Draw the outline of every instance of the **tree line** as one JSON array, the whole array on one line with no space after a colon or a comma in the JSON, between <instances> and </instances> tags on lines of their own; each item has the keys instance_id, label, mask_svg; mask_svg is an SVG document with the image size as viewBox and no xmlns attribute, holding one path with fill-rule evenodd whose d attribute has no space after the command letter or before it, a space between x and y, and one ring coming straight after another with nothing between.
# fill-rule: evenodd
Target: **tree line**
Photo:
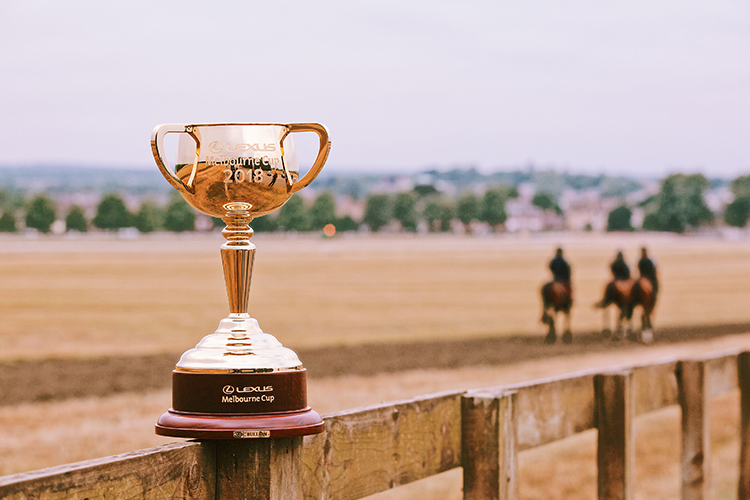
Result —
<instances>
[{"instance_id":1,"label":"tree line","mask_svg":"<svg viewBox=\"0 0 750 500\"><path fill-rule=\"evenodd\" d=\"M705 193L709 187L709 180L701 174L673 174L662 180L659 192L638 204L646 213L641 230L683 233L716 223L716 216L706 204ZM750 218L750 174L736 178L729 186L734 199L724 207L723 222L729 226L741 228L746 227ZM631 224L632 208L624 204L609 213L607 227L607 231L631 231L635 229Z\"/></svg>"},{"instance_id":2,"label":"tree line","mask_svg":"<svg viewBox=\"0 0 750 500\"><path fill-rule=\"evenodd\" d=\"M177 232L194 230L196 212L177 194L164 208L151 201L143 201L137 212L129 211L122 197L114 192L102 197L96 209L96 214L90 221L87 217L84 208L75 204L70 206L64 216L66 231L86 232L93 227L102 230L117 230L123 228L134 227L144 234L163 229ZM0 218L0 232L14 232L19 231L18 214L20 210L25 213L22 218L26 228L32 228L44 233L50 232L54 223L60 215L53 199L46 194L38 194L27 202L19 204L17 199L7 203Z\"/></svg>"},{"instance_id":3,"label":"tree line","mask_svg":"<svg viewBox=\"0 0 750 500\"><path fill-rule=\"evenodd\" d=\"M295 195L276 212L253 220L252 227L257 231L317 231L332 223L338 231L354 231L364 225L374 233L387 228L414 233L422 222L430 232L452 231L454 222L461 223L469 234L475 221L486 223L494 231L501 231L508 217L505 208L507 201L519 197L515 187L504 185L493 186L480 195L468 190L455 197L443 195L430 185L419 185L410 191L391 194L372 193L365 198L362 220L355 220L350 216L337 217L336 197L326 190L310 200ZM18 194L0 190L0 232L14 232L21 229L19 221L43 233L50 232L54 222L63 216L67 231L110 230L133 227L144 233L160 230L179 232L194 230L196 213L177 192L164 207L146 199L135 212L129 211L122 197L115 193L105 194L97 205L94 217L89 220L82 206L71 205L65 214L59 214L54 200L46 194L38 194L28 201ZM716 223L716 217L706 204L705 195L710 183L702 174L673 174L662 180L659 192L637 204L646 213L641 230L665 231L681 233ZM746 227L750 218L750 174L736 178L730 186L734 199L724 207L723 222L732 227ZM633 206L623 203L608 214L607 231L632 231ZM533 205L543 210L563 214L557 199L552 193L541 191L536 193L531 201ZM213 227L224 227L223 221L214 218Z\"/></svg>"}]
</instances>

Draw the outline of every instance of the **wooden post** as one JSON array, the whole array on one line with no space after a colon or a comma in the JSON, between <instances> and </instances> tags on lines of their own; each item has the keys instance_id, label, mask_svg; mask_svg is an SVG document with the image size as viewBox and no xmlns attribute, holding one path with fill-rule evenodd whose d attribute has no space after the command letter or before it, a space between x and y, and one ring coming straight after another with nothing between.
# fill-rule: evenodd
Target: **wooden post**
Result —
<instances>
[{"instance_id":1,"label":"wooden post","mask_svg":"<svg viewBox=\"0 0 750 500\"><path fill-rule=\"evenodd\" d=\"M632 376L632 372L614 372L616 373L599 374L594 377L595 409L598 432L597 453L598 477L598 499L603 500L628 500L633 498L634 443L633 422L635 403Z\"/></svg>"},{"instance_id":2,"label":"wooden post","mask_svg":"<svg viewBox=\"0 0 750 500\"><path fill-rule=\"evenodd\" d=\"M682 479L682 500L699 500L709 498L710 452L708 402L709 398L708 389L708 382L709 376L707 363L703 361L680 361L677 365L676 372L679 393L678 397L682 412L682 450L681 457Z\"/></svg>"},{"instance_id":3,"label":"wooden post","mask_svg":"<svg viewBox=\"0 0 750 500\"><path fill-rule=\"evenodd\" d=\"M302 490L299 478L303 440L302 436L293 438L217 440L217 453L216 496L217 500L302 500Z\"/></svg>"},{"instance_id":4,"label":"wooden post","mask_svg":"<svg viewBox=\"0 0 750 500\"><path fill-rule=\"evenodd\" d=\"M740 391L741 408L740 429L740 455L738 496L739 500L746 500L750 499L750 352L743 352L738 355L737 361L738 375L738 383Z\"/></svg>"},{"instance_id":5,"label":"wooden post","mask_svg":"<svg viewBox=\"0 0 750 500\"><path fill-rule=\"evenodd\" d=\"M516 500L518 496L518 472L516 438L516 392L509 392L499 396L488 393L477 392L462 397L462 458L465 500Z\"/></svg>"}]
</instances>

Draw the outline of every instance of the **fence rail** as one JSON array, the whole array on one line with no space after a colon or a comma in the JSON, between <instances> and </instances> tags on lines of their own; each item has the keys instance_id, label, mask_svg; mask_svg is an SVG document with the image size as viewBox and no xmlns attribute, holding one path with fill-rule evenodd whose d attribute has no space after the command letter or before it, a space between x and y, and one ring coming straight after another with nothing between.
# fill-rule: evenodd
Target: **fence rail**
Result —
<instances>
[{"instance_id":1,"label":"fence rail","mask_svg":"<svg viewBox=\"0 0 750 500\"><path fill-rule=\"evenodd\" d=\"M697 359L675 360L581 373L527 383L429 395L409 400L341 412L324 417L327 429L320 435L289 439L181 442L135 452L0 478L0 499L63 498L290 499L354 500L462 466L465 500L518 498L518 453L594 428L598 429L598 490L600 499L633 499L634 441L634 417L672 405L682 406L682 490L684 499L707 499L710 457L708 400L739 387L741 410L738 498L750 498L750 352L732 351Z\"/></svg>"}]
</instances>

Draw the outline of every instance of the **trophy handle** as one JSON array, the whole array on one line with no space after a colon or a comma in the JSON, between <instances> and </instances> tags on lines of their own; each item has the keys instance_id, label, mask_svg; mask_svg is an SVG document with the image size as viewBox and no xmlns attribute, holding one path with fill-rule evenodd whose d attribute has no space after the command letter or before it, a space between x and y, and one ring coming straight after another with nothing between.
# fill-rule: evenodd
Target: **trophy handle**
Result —
<instances>
[{"instance_id":1,"label":"trophy handle","mask_svg":"<svg viewBox=\"0 0 750 500\"><path fill-rule=\"evenodd\" d=\"M286 172L287 186L288 193L292 194L302 189L311 183L317 176L326 162L330 149L331 145L326 127L320 124L312 123L303 123L299 124L289 124L287 132L281 140L282 144L284 138L291 133L300 132L316 132L320 139L320 144L319 151L314 163L308 172L297 182L293 183L288 171Z\"/></svg>"},{"instance_id":2,"label":"trophy handle","mask_svg":"<svg viewBox=\"0 0 750 500\"><path fill-rule=\"evenodd\" d=\"M176 189L182 192L186 191L191 194L195 193L194 179L195 177L197 164L194 163L192 172L187 184L177 177L162 154L164 150L164 138L167 133L187 133L197 142L196 157L196 163L198 158L200 149L200 137L192 126L187 126L183 124L163 124L154 128L151 138L152 153L159 169L167 181Z\"/></svg>"}]
</instances>

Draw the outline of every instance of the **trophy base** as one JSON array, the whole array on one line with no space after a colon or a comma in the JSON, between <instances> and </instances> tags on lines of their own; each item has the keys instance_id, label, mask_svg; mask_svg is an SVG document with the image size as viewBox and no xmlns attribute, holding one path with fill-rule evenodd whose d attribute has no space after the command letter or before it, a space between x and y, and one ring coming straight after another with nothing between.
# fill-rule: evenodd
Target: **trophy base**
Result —
<instances>
[{"instance_id":1,"label":"trophy base","mask_svg":"<svg viewBox=\"0 0 750 500\"><path fill-rule=\"evenodd\" d=\"M324 429L324 423L318 413L308 407L301 410L268 414L240 415L219 415L201 414L181 412L171 409L163 414L157 422L155 429L156 435L185 438L208 439L278 438L295 437L321 433Z\"/></svg>"}]
</instances>

